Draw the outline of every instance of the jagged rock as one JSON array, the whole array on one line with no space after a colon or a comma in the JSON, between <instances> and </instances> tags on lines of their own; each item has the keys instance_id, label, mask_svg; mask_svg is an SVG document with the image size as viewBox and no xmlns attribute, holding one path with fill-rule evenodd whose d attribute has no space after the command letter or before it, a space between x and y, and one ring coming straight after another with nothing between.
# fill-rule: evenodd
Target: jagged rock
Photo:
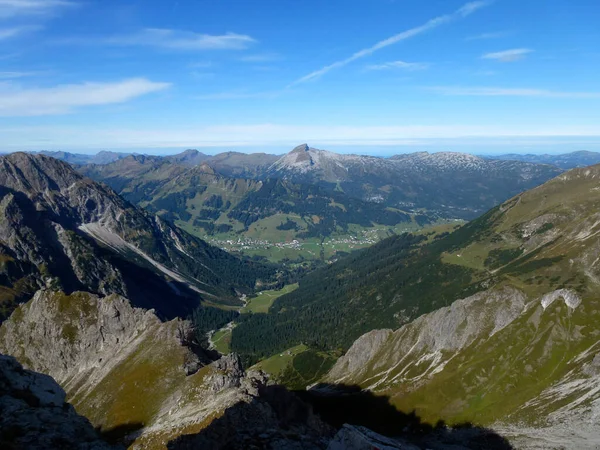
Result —
<instances>
[{"instance_id":1,"label":"jagged rock","mask_svg":"<svg viewBox=\"0 0 600 450\"><path fill-rule=\"evenodd\" d=\"M0 355L0 448L10 450L53 450L58 448L68 450L106 450L113 448L103 441L86 418L77 414L72 406L65 402L66 395L63 389L49 376L26 370L12 357Z\"/></svg>"},{"instance_id":2,"label":"jagged rock","mask_svg":"<svg viewBox=\"0 0 600 450\"><path fill-rule=\"evenodd\" d=\"M292 427L298 436L308 436L315 442L328 435L330 430L290 393L269 385L267 377L259 372L244 373L239 356L232 354L210 364L204 365L192 374L185 370L186 361L200 361L189 348L183 345L189 324L178 319L162 323L154 312L132 307L127 299L115 295L103 298L87 293L78 293L68 296L58 292L39 291L30 302L18 308L8 321L0 325L0 350L13 355L27 367L55 377L66 391L70 402L96 426L107 432L121 431L119 436L136 449L165 446L182 434L201 434L202 440L217 445L218 441L209 429L221 429L214 422L225 415L232 418L242 434L249 434L248 443L271 429L277 430L274 440L290 440L281 427ZM256 425L252 427L241 427L245 423ZM238 436L230 430L224 434Z\"/></svg>"}]
</instances>

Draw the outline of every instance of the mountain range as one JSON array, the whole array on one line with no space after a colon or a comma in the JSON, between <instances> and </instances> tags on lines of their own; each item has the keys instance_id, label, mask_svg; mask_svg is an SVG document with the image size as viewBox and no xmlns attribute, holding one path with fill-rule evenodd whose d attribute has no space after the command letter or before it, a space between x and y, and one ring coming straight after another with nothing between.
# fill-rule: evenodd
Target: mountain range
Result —
<instances>
[{"instance_id":1,"label":"mountain range","mask_svg":"<svg viewBox=\"0 0 600 450\"><path fill-rule=\"evenodd\" d=\"M572 153L552 155L550 154L508 154L492 156L485 156L485 158L504 160L520 161L533 163L553 165L562 169L568 169L584 167L600 163L600 153L587 151L577 151Z\"/></svg>"},{"instance_id":2,"label":"mountain range","mask_svg":"<svg viewBox=\"0 0 600 450\"><path fill-rule=\"evenodd\" d=\"M385 158L337 154L301 145L280 158L271 155L227 153L209 157L193 150L169 157L132 155L108 164L90 164L76 167L80 173L97 181L105 183L129 201L224 249L252 257L295 264L315 264L333 260L358 248L364 248L390 235L417 230L428 225L474 218L496 204L526 189L536 186L561 173L561 169L547 165L510 161L494 161L459 153L418 153Z\"/></svg>"},{"instance_id":3,"label":"mountain range","mask_svg":"<svg viewBox=\"0 0 600 450\"><path fill-rule=\"evenodd\" d=\"M267 283L275 279L275 268L242 261L192 236L160 218L130 204L110 189L81 176L70 165L47 156L17 153L0 157L0 209L3 217L0 223L1 300L4 316L8 315L16 302L29 298L39 288L59 289L68 293L81 290L107 295L113 293L127 295L136 305L155 309L162 315L171 317L188 314L202 303L241 304L239 298L243 293L251 293L260 280Z\"/></svg>"},{"instance_id":4,"label":"mountain range","mask_svg":"<svg viewBox=\"0 0 600 450\"><path fill-rule=\"evenodd\" d=\"M600 271L600 165L564 171L555 166L525 162L490 160L462 154L410 154L387 159L329 153L303 145L272 162L260 155L240 169L238 154L223 156L225 175L194 151L167 158L132 154L107 164L76 165L41 154L16 153L0 157L0 354L0 380L0 445L26 448L44 433L55 447L79 434L89 447L110 448L106 440L139 448L343 448L351 441L382 448L587 448L598 445L600 354L598 331ZM331 233L398 221L423 226L459 208L473 221L395 234L367 248L337 258L311 271L256 312L237 314L299 276L284 266L233 256L180 228L247 233L269 220L291 236ZM207 345L218 330L229 336L231 353L224 356ZM409 192L416 192L413 205L401 207ZM491 202L491 210L476 213Z\"/></svg>"},{"instance_id":5,"label":"mountain range","mask_svg":"<svg viewBox=\"0 0 600 450\"><path fill-rule=\"evenodd\" d=\"M136 177L135 183L141 183L140 175L146 176L146 181L156 188L166 170L175 171L177 166L189 166L186 161L205 163L217 173L226 177L265 181L269 179L286 180L297 184L318 186L328 193L342 193L351 198L409 212L426 211L432 215L451 218L472 219L496 204L522 191L536 186L559 174L562 170L545 165L514 161L489 160L466 154L456 153L415 153L385 158L338 154L312 148L305 144L280 157L262 154L225 153L211 157L190 150L181 155L166 157L137 157L137 164L145 165L151 172L142 168L132 171L133 161L114 163L107 167L95 165L81 169L83 173L97 180L107 182L121 192L118 180ZM165 163L172 163L168 169L157 169Z\"/></svg>"}]
</instances>

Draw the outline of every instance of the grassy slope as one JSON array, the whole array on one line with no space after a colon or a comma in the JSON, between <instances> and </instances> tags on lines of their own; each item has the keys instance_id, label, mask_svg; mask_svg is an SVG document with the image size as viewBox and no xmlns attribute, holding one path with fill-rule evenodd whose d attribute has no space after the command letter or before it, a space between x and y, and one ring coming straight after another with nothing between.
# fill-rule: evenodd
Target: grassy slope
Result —
<instances>
[{"instance_id":1,"label":"grassy slope","mask_svg":"<svg viewBox=\"0 0 600 450\"><path fill-rule=\"evenodd\" d=\"M298 288L298 283L286 286L280 290L272 291L266 291L259 293L256 297L249 299L247 305L239 311L242 313L267 313L269 309L275 300L280 297L294 291Z\"/></svg>"},{"instance_id":2,"label":"grassy slope","mask_svg":"<svg viewBox=\"0 0 600 450\"><path fill-rule=\"evenodd\" d=\"M457 244L448 249L439 247L441 261L473 271L486 280L487 287L512 286L524 292L531 303L529 308L508 327L490 338L484 336L459 352L442 356L448 361L444 368L412 388L401 379L396 386L388 384L381 388L397 407L405 411L415 411L431 424L440 419L453 423L468 421L480 424L491 424L498 420L539 424L552 412L578 398L586 398L586 385L576 388L581 381L590 379L590 372L585 373L584 365L589 364L598 350L598 326L600 315L600 275L597 264L600 253L600 191L597 186L600 179L600 167L596 167L575 170L511 200L492 211L485 217L462 228L450 236ZM390 380L395 372L389 372L383 355L393 349L394 341L389 341L373 360L361 384L372 385L384 372ZM571 311L560 298L544 311L539 301L541 296L558 289L569 289L582 297L582 305ZM407 354L400 368L414 366L407 376L416 377L426 372L431 355L425 359L423 354ZM480 229L466 239L460 237L475 226ZM527 403L544 393L544 401ZM588 404L597 397L593 393L582 405ZM560 381L562 388L551 391Z\"/></svg>"}]
</instances>

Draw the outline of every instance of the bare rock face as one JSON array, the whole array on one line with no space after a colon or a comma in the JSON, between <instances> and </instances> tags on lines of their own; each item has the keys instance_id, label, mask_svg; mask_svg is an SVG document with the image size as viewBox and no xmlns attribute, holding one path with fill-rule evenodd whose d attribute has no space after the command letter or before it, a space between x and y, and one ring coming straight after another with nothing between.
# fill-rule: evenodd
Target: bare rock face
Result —
<instances>
[{"instance_id":1,"label":"bare rock face","mask_svg":"<svg viewBox=\"0 0 600 450\"><path fill-rule=\"evenodd\" d=\"M365 334L355 341L355 342L345 355L340 358L330 372L328 376L332 378L342 378L349 373L354 373L361 370L377 353L393 332L392 330L375 330Z\"/></svg>"},{"instance_id":2,"label":"bare rock face","mask_svg":"<svg viewBox=\"0 0 600 450\"><path fill-rule=\"evenodd\" d=\"M364 335L355 342L346 355L339 359L323 381L334 383L367 385L374 389L378 389L404 381L408 383L420 383L424 378L441 370L454 352L466 347L479 338L488 338L503 329L519 316L526 308L526 297L522 292L513 288L507 287L497 291L486 291L465 299L456 301L451 305L421 317L394 332L387 330L374 331ZM404 376L412 370L413 376Z\"/></svg>"},{"instance_id":3,"label":"bare rock face","mask_svg":"<svg viewBox=\"0 0 600 450\"><path fill-rule=\"evenodd\" d=\"M66 395L63 389L49 376L26 370L12 357L0 355L0 448L6 449L37 450L54 449L107 450L112 447L103 441L87 419L77 414L72 406L65 401Z\"/></svg>"},{"instance_id":4,"label":"bare rock face","mask_svg":"<svg viewBox=\"0 0 600 450\"><path fill-rule=\"evenodd\" d=\"M100 381L135 346L135 341L146 334L160 328L161 322L153 312L132 307L127 299L114 294L102 299L98 296L81 292L68 295L59 292L45 291L38 291L32 300L18 309L9 320L3 324L0 333L0 351L11 354L24 363L33 370L49 374L68 389L70 385L77 385L84 383L88 388Z\"/></svg>"}]
</instances>

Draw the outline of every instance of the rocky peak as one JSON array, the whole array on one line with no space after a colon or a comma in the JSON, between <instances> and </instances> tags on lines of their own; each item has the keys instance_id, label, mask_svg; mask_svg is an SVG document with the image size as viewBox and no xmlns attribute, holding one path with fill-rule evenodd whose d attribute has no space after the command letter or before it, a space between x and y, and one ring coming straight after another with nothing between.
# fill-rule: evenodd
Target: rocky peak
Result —
<instances>
[{"instance_id":1,"label":"rocky peak","mask_svg":"<svg viewBox=\"0 0 600 450\"><path fill-rule=\"evenodd\" d=\"M51 190L62 190L83 178L73 170L69 164L54 158L39 154L32 154L20 152L0 157L0 185L11 189L29 194Z\"/></svg>"},{"instance_id":2,"label":"rocky peak","mask_svg":"<svg viewBox=\"0 0 600 450\"><path fill-rule=\"evenodd\" d=\"M218 175L217 174L213 168L207 163L203 162L197 167L196 171L202 174L214 175Z\"/></svg>"},{"instance_id":3,"label":"rocky peak","mask_svg":"<svg viewBox=\"0 0 600 450\"><path fill-rule=\"evenodd\" d=\"M310 148L308 145L309 144L301 144L293 149L290 153L300 153L307 152L311 149Z\"/></svg>"}]
</instances>

